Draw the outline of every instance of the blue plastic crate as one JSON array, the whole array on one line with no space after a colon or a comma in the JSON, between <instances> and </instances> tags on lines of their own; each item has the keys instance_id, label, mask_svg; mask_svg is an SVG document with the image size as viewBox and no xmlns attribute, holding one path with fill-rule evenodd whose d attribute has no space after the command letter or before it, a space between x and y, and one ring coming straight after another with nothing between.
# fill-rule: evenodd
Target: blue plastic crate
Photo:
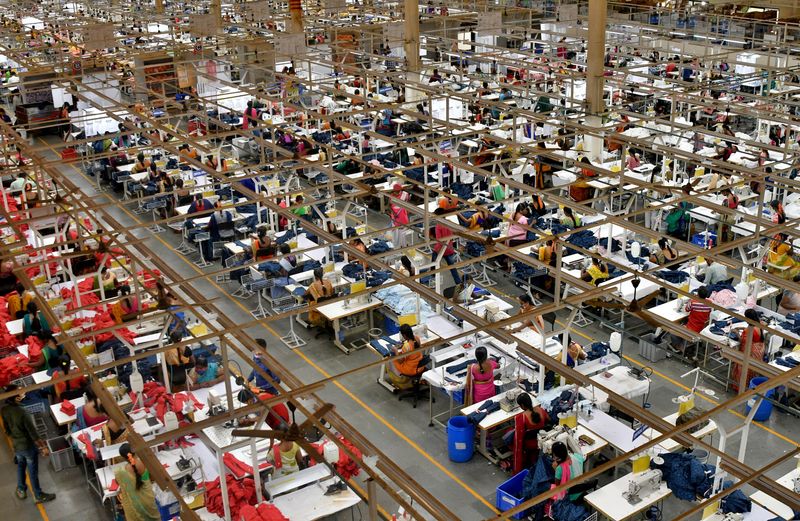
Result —
<instances>
[{"instance_id":1,"label":"blue plastic crate","mask_svg":"<svg viewBox=\"0 0 800 521\"><path fill-rule=\"evenodd\" d=\"M701 247L706 247L709 240L711 243L712 248L717 245L717 234L712 232L701 232L692 236L691 243Z\"/></svg>"},{"instance_id":2,"label":"blue plastic crate","mask_svg":"<svg viewBox=\"0 0 800 521\"><path fill-rule=\"evenodd\" d=\"M525 469L497 487L496 492L496 507L501 511L506 511L515 507L524 502L522 496L523 482L528 473L528 469ZM527 510L511 516L515 519L521 519L526 516Z\"/></svg>"},{"instance_id":3,"label":"blue plastic crate","mask_svg":"<svg viewBox=\"0 0 800 521\"><path fill-rule=\"evenodd\" d=\"M180 511L180 507L178 501L162 506L156 500L156 505L160 515L162 521L172 521L175 517L179 515Z\"/></svg>"}]
</instances>

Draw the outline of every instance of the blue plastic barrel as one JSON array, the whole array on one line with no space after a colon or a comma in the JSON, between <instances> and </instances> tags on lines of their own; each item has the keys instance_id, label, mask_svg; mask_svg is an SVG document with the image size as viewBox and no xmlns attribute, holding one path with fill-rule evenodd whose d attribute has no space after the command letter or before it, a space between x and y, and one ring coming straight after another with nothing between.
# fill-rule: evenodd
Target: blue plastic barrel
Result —
<instances>
[{"instance_id":1,"label":"blue plastic barrel","mask_svg":"<svg viewBox=\"0 0 800 521\"><path fill-rule=\"evenodd\" d=\"M467 421L466 416L455 416L450 418L447 425L448 451L449 459L454 462L464 462L468 461L472 458L474 451L475 426Z\"/></svg>"},{"instance_id":2,"label":"blue plastic barrel","mask_svg":"<svg viewBox=\"0 0 800 521\"><path fill-rule=\"evenodd\" d=\"M770 417L773 407L772 403L763 399L753 418L756 421L762 422L767 421ZM754 389L768 380L768 377L755 377L750 381L749 388ZM747 400L745 414L749 414L750 410L755 403L757 399L755 396ZM766 398L770 398L774 395L775 389L770 389L765 394Z\"/></svg>"}]
</instances>

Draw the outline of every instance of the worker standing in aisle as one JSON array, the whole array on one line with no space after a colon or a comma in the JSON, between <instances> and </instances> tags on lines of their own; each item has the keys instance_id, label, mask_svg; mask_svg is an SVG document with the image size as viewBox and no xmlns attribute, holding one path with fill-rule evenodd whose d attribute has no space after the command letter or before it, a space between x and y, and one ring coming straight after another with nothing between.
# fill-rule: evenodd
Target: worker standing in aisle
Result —
<instances>
[{"instance_id":1,"label":"worker standing in aisle","mask_svg":"<svg viewBox=\"0 0 800 521\"><path fill-rule=\"evenodd\" d=\"M20 405L26 397L24 392L8 398L1 414L5 431L7 435L11 440L14 452L14 460L17 465L17 486L15 494L17 498L23 500L27 498L26 470L33 491L36 504L54 500L56 495L42 491L39 481L38 470L38 455L47 456L47 448L44 440L39 436L30 417ZM13 392L19 389L17 385L10 385L5 388L5 392Z\"/></svg>"}]
</instances>

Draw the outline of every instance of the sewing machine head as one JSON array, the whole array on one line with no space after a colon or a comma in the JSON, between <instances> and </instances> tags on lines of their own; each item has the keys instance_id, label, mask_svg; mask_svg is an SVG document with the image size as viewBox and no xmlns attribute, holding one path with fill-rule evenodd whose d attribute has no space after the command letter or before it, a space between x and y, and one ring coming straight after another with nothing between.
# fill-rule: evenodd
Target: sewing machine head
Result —
<instances>
[{"instance_id":1,"label":"sewing machine head","mask_svg":"<svg viewBox=\"0 0 800 521\"><path fill-rule=\"evenodd\" d=\"M506 412L509 412L515 409L517 406L516 400L518 396L522 392L519 388L514 388L506 392L500 400L499 403L501 409Z\"/></svg>"},{"instance_id":2,"label":"sewing machine head","mask_svg":"<svg viewBox=\"0 0 800 521\"><path fill-rule=\"evenodd\" d=\"M723 521L743 521L744 519L744 514L740 513L728 513L723 515L722 520Z\"/></svg>"},{"instance_id":3,"label":"sewing machine head","mask_svg":"<svg viewBox=\"0 0 800 521\"><path fill-rule=\"evenodd\" d=\"M800 493L800 476L797 476L793 478L793 491L796 493Z\"/></svg>"},{"instance_id":4,"label":"sewing machine head","mask_svg":"<svg viewBox=\"0 0 800 521\"><path fill-rule=\"evenodd\" d=\"M636 504L642 501L642 496L645 496L657 490L660 486L662 478L662 470L653 469L642 473L638 474L632 476L628 484L628 490L621 495L631 504Z\"/></svg>"},{"instance_id":5,"label":"sewing machine head","mask_svg":"<svg viewBox=\"0 0 800 521\"><path fill-rule=\"evenodd\" d=\"M573 430L565 425L559 425L548 431L539 431L537 435L539 447L544 454L551 454L553 445L558 442L564 443L571 453L582 453L580 444L575 437Z\"/></svg>"}]
</instances>

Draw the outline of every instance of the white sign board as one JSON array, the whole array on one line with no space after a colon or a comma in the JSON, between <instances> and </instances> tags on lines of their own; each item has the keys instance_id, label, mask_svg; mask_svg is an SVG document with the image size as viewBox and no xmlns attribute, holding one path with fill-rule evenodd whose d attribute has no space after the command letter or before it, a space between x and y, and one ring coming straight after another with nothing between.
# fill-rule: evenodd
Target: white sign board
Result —
<instances>
[{"instance_id":1,"label":"white sign board","mask_svg":"<svg viewBox=\"0 0 800 521\"><path fill-rule=\"evenodd\" d=\"M116 47L117 43L115 36L114 24L110 23L100 23L88 25L81 30L83 37L84 46L86 50L97 50Z\"/></svg>"},{"instance_id":2,"label":"white sign board","mask_svg":"<svg viewBox=\"0 0 800 521\"><path fill-rule=\"evenodd\" d=\"M565 4L558 6L558 20L562 22L568 21L572 21L577 20L578 16L578 4Z\"/></svg>"},{"instance_id":3,"label":"white sign board","mask_svg":"<svg viewBox=\"0 0 800 521\"><path fill-rule=\"evenodd\" d=\"M301 54L305 54L306 48L305 33L283 33L275 36L275 48L277 56L292 57Z\"/></svg>"},{"instance_id":4,"label":"white sign board","mask_svg":"<svg viewBox=\"0 0 800 521\"><path fill-rule=\"evenodd\" d=\"M342 11L346 10L347 6L346 0L325 0L325 9L327 13L332 14Z\"/></svg>"},{"instance_id":5,"label":"white sign board","mask_svg":"<svg viewBox=\"0 0 800 521\"><path fill-rule=\"evenodd\" d=\"M404 43L404 26L403 22L383 23L383 33L384 43L388 42L389 49L402 48Z\"/></svg>"},{"instance_id":6,"label":"white sign board","mask_svg":"<svg viewBox=\"0 0 800 521\"><path fill-rule=\"evenodd\" d=\"M253 21L265 21L270 19L272 15L269 2L265 0L259 0L259 1L242 4L244 13L247 19Z\"/></svg>"},{"instance_id":7,"label":"white sign board","mask_svg":"<svg viewBox=\"0 0 800 521\"><path fill-rule=\"evenodd\" d=\"M190 30L191 34L195 36L210 36L215 35L218 31L218 20L215 14L198 14L191 17Z\"/></svg>"},{"instance_id":8,"label":"white sign board","mask_svg":"<svg viewBox=\"0 0 800 521\"><path fill-rule=\"evenodd\" d=\"M482 35L498 35L502 34L503 23L502 18L502 11L489 11L478 13L477 32Z\"/></svg>"}]
</instances>

